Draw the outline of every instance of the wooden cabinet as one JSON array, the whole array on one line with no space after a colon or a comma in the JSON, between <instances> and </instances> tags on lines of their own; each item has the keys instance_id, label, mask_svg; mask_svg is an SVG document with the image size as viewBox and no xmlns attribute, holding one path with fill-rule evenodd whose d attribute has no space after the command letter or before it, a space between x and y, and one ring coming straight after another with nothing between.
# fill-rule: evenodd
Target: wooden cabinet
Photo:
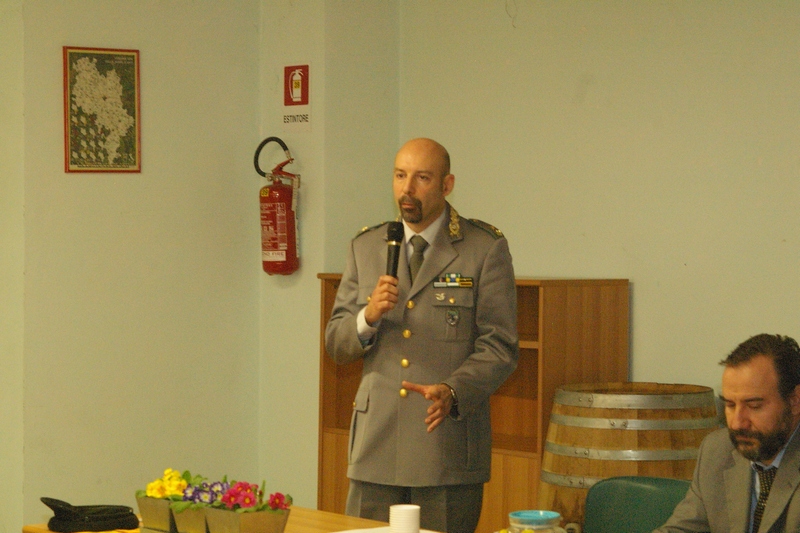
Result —
<instances>
[{"instance_id":1,"label":"wooden cabinet","mask_svg":"<svg viewBox=\"0 0 800 533\"><path fill-rule=\"evenodd\" d=\"M512 510L536 509L541 459L554 393L558 386L568 383L628 381L629 311L629 280L517 279L517 287L520 358L517 369L491 398L493 438L492 479L485 485L483 509L477 533L491 533L507 526L507 514ZM339 366L327 355L324 345L324 329L330 315L340 279L340 274L318 274L321 281L320 357L320 412L318 490L318 509L343 513L348 489L347 470L348 433L353 400L361 378L361 362Z\"/></svg>"}]
</instances>

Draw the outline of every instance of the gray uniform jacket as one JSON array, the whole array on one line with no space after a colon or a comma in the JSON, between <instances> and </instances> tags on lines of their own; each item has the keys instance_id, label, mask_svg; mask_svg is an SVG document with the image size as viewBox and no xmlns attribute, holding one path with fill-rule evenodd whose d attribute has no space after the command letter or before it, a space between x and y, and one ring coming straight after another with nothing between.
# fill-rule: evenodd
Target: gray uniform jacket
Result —
<instances>
[{"instance_id":1,"label":"gray uniform jacket","mask_svg":"<svg viewBox=\"0 0 800 533\"><path fill-rule=\"evenodd\" d=\"M685 532L737 533L747 532L749 525L752 485L752 469L749 462L733 446L729 438L727 429L721 429L709 435L702 442L692 483L686 497L677 507L667 523L656 531L660 533ZM773 482L759 529L760 533L800 532L800 497L795 496L800 477L800 439L792 438L782 459Z\"/></svg>"},{"instance_id":2,"label":"gray uniform jacket","mask_svg":"<svg viewBox=\"0 0 800 533\"><path fill-rule=\"evenodd\" d=\"M489 397L515 369L518 356L517 318L515 280L507 242L500 232L483 223L463 219L448 205L447 219L437 235L412 287L404 245L401 249L398 271L399 301L395 308L383 316L371 345L363 347L357 335L356 317L376 286L379 276L385 274L387 257L386 224L364 232L351 241L350 252L325 335L327 352L340 364L363 358L363 374L355 399L350 431L348 478L393 486L432 486L488 482L490 474L491 436ZM457 391L459 418L448 418L429 434L424 421L430 402L417 393L400 394L403 380L425 385L445 382ZM460 274L462 286L434 287L445 274Z\"/></svg>"}]
</instances>

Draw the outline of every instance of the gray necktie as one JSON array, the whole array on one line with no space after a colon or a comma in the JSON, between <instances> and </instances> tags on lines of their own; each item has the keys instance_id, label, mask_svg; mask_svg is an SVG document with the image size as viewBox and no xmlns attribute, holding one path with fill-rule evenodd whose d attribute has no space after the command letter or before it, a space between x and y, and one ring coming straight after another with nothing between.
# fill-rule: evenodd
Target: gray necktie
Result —
<instances>
[{"instance_id":1,"label":"gray necktie","mask_svg":"<svg viewBox=\"0 0 800 533\"><path fill-rule=\"evenodd\" d=\"M427 241L419 235L414 235L410 241L413 246L414 251L409 261L410 272L412 284L423 262L424 256L423 254L428 245Z\"/></svg>"},{"instance_id":2,"label":"gray necktie","mask_svg":"<svg viewBox=\"0 0 800 533\"><path fill-rule=\"evenodd\" d=\"M759 496L757 500L753 518L753 525L752 532L756 533L760 525L766 503L777 469L778 468L764 468L756 464L755 467L759 477L760 487Z\"/></svg>"}]
</instances>

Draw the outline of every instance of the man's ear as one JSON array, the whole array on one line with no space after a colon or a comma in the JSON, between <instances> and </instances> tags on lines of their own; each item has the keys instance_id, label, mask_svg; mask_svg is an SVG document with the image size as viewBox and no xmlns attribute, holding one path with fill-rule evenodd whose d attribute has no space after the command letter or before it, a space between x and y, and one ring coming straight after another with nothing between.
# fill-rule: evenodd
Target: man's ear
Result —
<instances>
[{"instance_id":1,"label":"man's ear","mask_svg":"<svg viewBox=\"0 0 800 533\"><path fill-rule=\"evenodd\" d=\"M797 384L789 396L789 402L792 413L796 415L800 413L800 384Z\"/></svg>"},{"instance_id":2,"label":"man's ear","mask_svg":"<svg viewBox=\"0 0 800 533\"><path fill-rule=\"evenodd\" d=\"M443 195L446 196L450 194L454 188L454 184L455 178L453 174L447 174L443 179L442 185Z\"/></svg>"}]
</instances>

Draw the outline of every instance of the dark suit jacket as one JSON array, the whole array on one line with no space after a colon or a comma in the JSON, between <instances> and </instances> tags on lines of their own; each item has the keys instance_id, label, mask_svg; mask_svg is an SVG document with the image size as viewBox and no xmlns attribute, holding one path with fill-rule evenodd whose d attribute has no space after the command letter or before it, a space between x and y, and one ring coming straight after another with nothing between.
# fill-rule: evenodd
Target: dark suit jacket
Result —
<instances>
[{"instance_id":1,"label":"dark suit jacket","mask_svg":"<svg viewBox=\"0 0 800 533\"><path fill-rule=\"evenodd\" d=\"M387 244L385 224L359 234L353 241L326 333L326 349L340 365L363 357L364 367L351 421L348 476L352 479L395 486L431 486L486 482L489 478L491 455L490 396L515 369L518 353L515 280L506 238L491 226L462 218L448 205L447 218L412 287L404 245L399 262L399 301L395 308L383 316L372 345L363 348L357 335L356 316L374 290L379 276L386 273ZM427 433L424 421L430 401L413 392L404 397L400 393L402 380L423 384L449 383L457 393L460 417L447 419L431 433ZM433 283L451 272L472 280L472 287L435 287Z\"/></svg>"},{"instance_id":2,"label":"dark suit jacket","mask_svg":"<svg viewBox=\"0 0 800 533\"><path fill-rule=\"evenodd\" d=\"M749 461L736 451L729 438L727 429L721 429L707 436L701 445L693 481L685 499L678 505L667 523L656 531L660 533L685 532L737 533L747 532L751 502L752 482L752 469ZM800 481L800 439L796 435L788 446L780 464L769 495L759 530L760 533L800 532L800 497L796 497L796 490Z\"/></svg>"}]
</instances>

